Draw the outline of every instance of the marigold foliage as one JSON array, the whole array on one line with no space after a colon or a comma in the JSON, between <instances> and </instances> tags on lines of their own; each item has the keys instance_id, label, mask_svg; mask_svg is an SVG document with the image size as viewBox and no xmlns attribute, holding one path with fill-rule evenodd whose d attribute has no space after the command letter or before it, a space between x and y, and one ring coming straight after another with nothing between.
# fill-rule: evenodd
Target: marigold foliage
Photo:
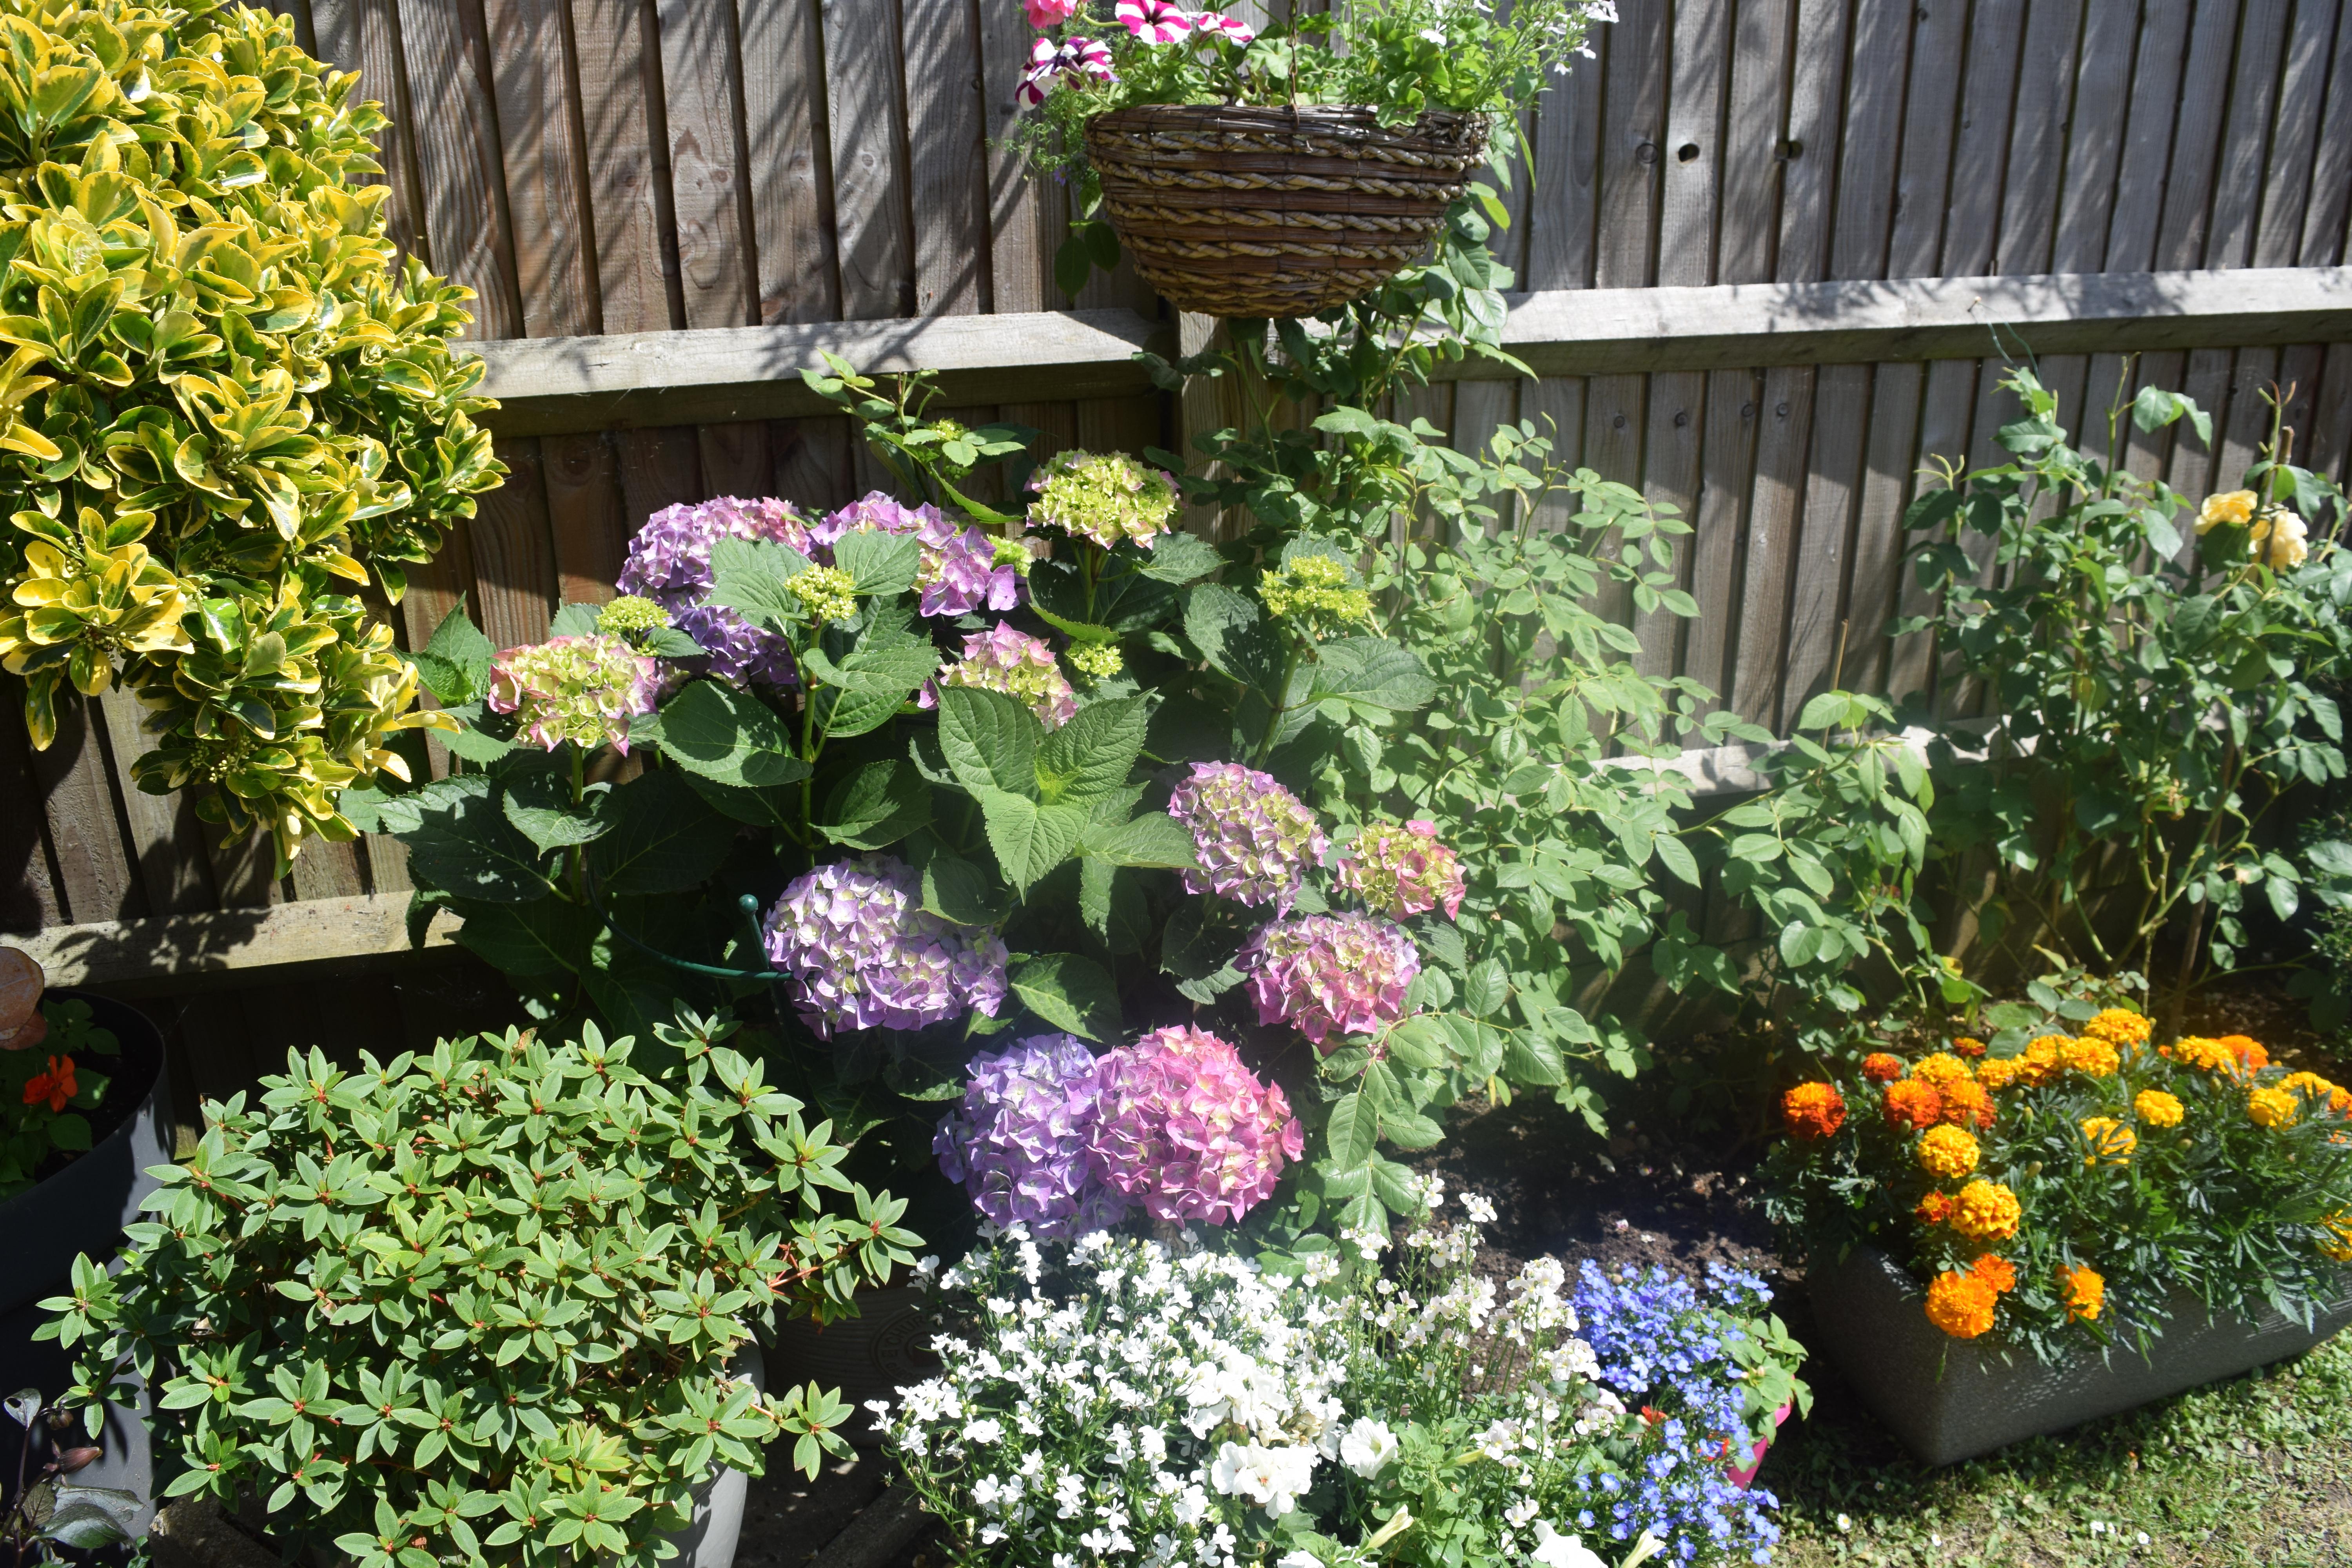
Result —
<instances>
[{"instance_id":1,"label":"marigold foliage","mask_svg":"<svg viewBox=\"0 0 2352 1568\"><path fill-rule=\"evenodd\" d=\"M26 681L26 720L37 747L52 742L61 687L99 695L120 675L144 697L176 691L154 721L168 763L134 762L142 788L204 787L199 811L236 834L268 830L282 866L310 836L352 837L335 804L342 788L379 768L415 689L383 670L373 616L326 603L333 583L402 596L407 565L426 561L504 471L476 425L480 363L450 356L471 293L399 262L384 230L373 136L385 122L379 106L355 98L356 76L320 66L298 47L292 19L243 7L12 3L0 16L0 503L16 525L0 543L0 665ZM326 640L281 649L279 618L289 616ZM202 658L212 673L181 683L178 669Z\"/></svg>"},{"instance_id":2,"label":"marigold foliage","mask_svg":"<svg viewBox=\"0 0 2352 1568\"><path fill-rule=\"evenodd\" d=\"M2116 1119L2103 1116L2085 1119L2080 1124L2080 1131L2090 1151L2084 1159L2086 1166L2102 1163L2121 1164L2128 1163L2137 1144L2137 1135L2129 1126Z\"/></svg>"}]
</instances>

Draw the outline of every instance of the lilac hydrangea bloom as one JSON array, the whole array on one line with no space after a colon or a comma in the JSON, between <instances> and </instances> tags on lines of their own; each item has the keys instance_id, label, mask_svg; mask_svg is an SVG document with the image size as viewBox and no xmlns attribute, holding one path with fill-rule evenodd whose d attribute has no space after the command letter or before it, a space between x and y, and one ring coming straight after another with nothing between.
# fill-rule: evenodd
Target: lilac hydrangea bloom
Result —
<instances>
[{"instance_id":1,"label":"lilac hydrangea bloom","mask_svg":"<svg viewBox=\"0 0 2352 1568\"><path fill-rule=\"evenodd\" d=\"M1571 1303L1599 1362L1598 1378L1631 1405L1656 1408L1664 1416L1654 1425L1656 1447L1632 1476L1580 1475L1575 1482L1587 1506L1576 1516L1580 1529L1602 1530L1618 1542L1632 1542L1646 1530L1664 1542L1672 1557L1685 1562L1738 1542L1758 1563L1767 1563L1780 1533L1769 1517L1778 1500L1767 1489L1740 1489L1727 1475L1725 1452L1745 1452L1749 1441L1745 1390L1727 1373L1737 1365L1727 1347L1746 1333L1737 1320L1759 1316L1769 1302L1769 1291L1755 1275L1711 1262L1704 1288L1662 1270L1604 1272L1587 1259Z\"/></svg>"},{"instance_id":2,"label":"lilac hydrangea bloom","mask_svg":"<svg viewBox=\"0 0 2352 1568\"><path fill-rule=\"evenodd\" d=\"M1099 1064L1100 1104L1090 1155L1096 1172L1109 1187L1139 1201L1156 1219L1232 1224L1271 1194L1286 1162L1300 1158L1304 1134L1280 1088L1254 1078L1232 1045L1212 1034L1181 1026L1156 1030L1106 1056Z\"/></svg>"},{"instance_id":3,"label":"lilac hydrangea bloom","mask_svg":"<svg viewBox=\"0 0 2352 1568\"><path fill-rule=\"evenodd\" d=\"M1356 894L1373 911L1397 921L1443 906L1449 920L1456 916L1466 888L1458 853L1437 839L1434 822L1418 819L1402 824L1377 822L1365 825L1338 868L1339 887Z\"/></svg>"},{"instance_id":4,"label":"lilac hydrangea bloom","mask_svg":"<svg viewBox=\"0 0 2352 1568\"><path fill-rule=\"evenodd\" d=\"M987 632L969 635L963 639L962 658L940 673L938 684L992 690L1007 695L1031 709L1045 730L1055 730L1075 715L1077 706L1074 689L1060 669L1051 648L1040 638L1025 634L1003 621ZM936 704L936 690L927 686L919 701L926 709Z\"/></svg>"},{"instance_id":5,"label":"lilac hydrangea bloom","mask_svg":"<svg viewBox=\"0 0 2352 1568\"><path fill-rule=\"evenodd\" d=\"M1287 1021L1320 1048L1335 1047L1339 1036L1367 1033L1403 1016L1405 992L1421 969L1417 950L1405 931L1387 921L1355 914L1306 917L1265 927L1244 947L1234 963L1245 974L1262 1025Z\"/></svg>"},{"instance_id":6,"label":"lilac hydrangea bloom","mask_svg":"<svg viewBox=\"0 0 2352 1568\"><path fill-rule=\"evenodd\" d=\"M968 1008L993 1017L1005 999L1007 951L992 928L959 928L922 909L919 877L903 862L887 856L871 856L819 867L790 884L762 921L762 933L772 963L794 977L793 1005L819 1037L873 1027L915 1029L960 1016Z\"/></svg>"},{"instance_id":7,"label":"lilac hydrangea bloom","mask_svg":"<svg viewBox=\"0 0 2352 1568\"><path fill-rule=\"evenodd\" d=\"M1097 1126L1100 1092L1096 1058L1079 1039L1064 1034L1033 1037L973 1058L961 1106L942 1121L933 1144L943 1174L964 1184L982 1215L999 1226L1023 1223L1037 1239L1066 1238L1106 1227L1125 1216L1130 1204L1097 1174L1087 1153Z\"/></svg>"},{"instance_id":8,"label":"lilac hydrangea bloom","mask_svg":"<svg viewBox=\"0 0 2352 1568\"><path fill-rule=\"evenodd\" d=\"M1188 779L1174 791L1168 810L1192 833L1201 869L1183 872L1185 889L1194 893L1211 892L1248 904L1273 903L1278 914L1286 914L1303 884L1307 867L1321 864L1330 847L1312 811L1269 775L1237 763L1193 763Z\"/></svg>"},{"instance_id":9,"label":"lilac hydrangea bloom","mask_svg":"<svg viewBox=\"0 0 2352 1568\"><path fill-rule=\"evenodd\" d=\"M673 624L705 650L711 676L738 684L791 685L798 680L787 641L780 635L757 627L732 610L705 604L712 585L711 549L721 539L765 540L784 543L808 556L816 552L808 525L782 500L722 497L694 505L675 505L651 515L635 536L616 584L619 593L650 598L669 612Z\"/></svg>"},{"instance_id":10,"label":"lilac hydrangea bloom","mask_svg":"<svg viewBox=\"0 0 2352 1568\"><path fill-rule=\"evenodd\" d=\"M883 492L875 491L823 519L811 531L816 543L829 549L848 532L864 530L917 537L923 549L919 574L919 613L926 616L961 616L985 607L999 612L1011 611L1022 602L1026 584L1015 556L1025 559L1026 550L999 552L997 541L976 526L960 527L932 504L908 509Z\"/></svg>"},{"instance_id":11,"label":"lilac hydrangea bloom","mask_svg":"<svg viewBox=\"0 0 2352 1568\"><path fill-rule=\"evenodd\" d=\"M657 661L636 651L620 636L602 635L557 637L543 643L505 649L494 657L487 705L495 711L517 714L520 737L551 752L567 740L589 751L609 742L623 755L628 752L631 718L654 711L658 686Z\"/></svg>"}]
</instances>

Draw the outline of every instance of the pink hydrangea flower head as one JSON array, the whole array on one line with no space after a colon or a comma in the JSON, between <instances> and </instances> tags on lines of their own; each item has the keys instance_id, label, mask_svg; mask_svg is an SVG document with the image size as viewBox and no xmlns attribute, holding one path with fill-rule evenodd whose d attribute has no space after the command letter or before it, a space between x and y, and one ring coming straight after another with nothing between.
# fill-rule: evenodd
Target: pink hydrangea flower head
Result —
<instances>
[{"instance_id":1,"label":"pink hydrangea flower head","mask_svg":"<svg viewBox=\"0 0 2352 1568\"><path fill-rule=\"evenodd\" d=\"M1042 30L1067 22L1081 7L1086 0L1022 0L1026 19L1033 28Z\"/></svg>"},{"instance_id":2,"label":"pink hydrangea flower head","mask_svg":"<svg viewBox=\"0 0 2352 1568\"><path fill-rule=\"evenodd\" d=\"M1255 41L1256 36L1253 27L1244 21L1215 12L1202 12L1193 19L1196 30L1203 36L1213 36L1235 46L1245 47Z\"/></svg>"},{"instance_id":3,"label":"pink hydrangea flower head","mask_svg":"<svg viewBox=\"0 0 2352 1568\"><path fill-rule=\"evenodd\" d=\"M1262 1024L1288 1022L1321 1049L1333 1048L1341 1035L1370 1033L1403 1016L1405 992L1420 971L1419 954L1407 932L1392 923L1361 915L1308 916L1267 926L1252 938L1234 962L1245 976Z\"/></svg>"},{"instance_id":4,"label":"pink hydrangea flower head","mask_svg":"<svg viewBox=\"0 0 2352 1568\"><path fill-rule=\"evenodd\" d=\"M1168 811L1192 833L1200 869L1183 872L1187 891L1214 894L1247 904L1270 904L1286 915L1300 891L1307 868L1322 864L1330 846L1312 810L1269 775L1235 763L1193 763L1189 776L1172 794Z\"/></svg>"},{"instance_id":5,"label":"pink hydrangea flower head","mask_svg":"<svg viewBox=\"0 0 2352 1568\"><path fill-rule=\"evenodd\" d=\"M1082 81L1115 82L1118 79L1108 47L1097 40L1074 37L1056 46L1051 38L1041 37L1034 42L1030 61L1016 89L1016 100L1027 108L1041 105L1051 91Z\"/></svg>"},{"instance_id":6,"label":"pink hydrangea flower head","mask_svg":"<svg viewBox=\"0 0 2352 1568\"><path fill-rule=\"evenodd\" d=\"M1338 868L1338 885L1358 896L1372 911L1398 921L1442 907L1449 919L1456 916L1465 891L1459 854L1437 839L1435 824L1418 818L1403 824L1377 822L1365 825Z\"/></svg>"},{"instance_id":7,"label":"pink hydrangea flower head","mask_svg":"<svg viewBox=\"0 0 2352 1568\"><path fill-rule=\"evenodd\" d=\"M916 1029L961 1016L969 1008L993 1017L1005 999L1007 951L992 928L958 927L923 910L918 873L894 857L872 856L815 868L789 885L761 922L763 941L772 964L791 976L793 1005L819 1037L870 1027Z\"/></svg>"},{"instance_id":8,"label":"pink hydrangea flower head","mask_svg":"<svg viewBox=\"0 0 2352 1568\"><path fill-rule=\"evenodd\" d=\"M999 691L1029 707L1046 730L1057 729L1076 713L1075 690L1061 670L1051 648L1042 640L1000 621L991 631L966 636L961 661L947 668L938 678L940 684ZM936 700L926 693L925 707Z\"/></svg>"},{"instance_id":9,"label":"pink hydrangea flower head","mask_svg":"<svg viewBox=\"0 0 2352 1568\"><path fill-rule=\"evenodd\" d=\"M1037 1239L1066 1238L1106 1227L1125 1216L1131 1205L1097 1174L1088 1152L1097 1127L1101 1092L1097 1060L1082 1041L1065 1034L1034 1037L973 1058L962 1102L941 1123L933 1144L943 1174L964 1184L982 1215L1001 1227L1023 1223Z\"/></svg>"},{"instance_id":10,"label":"pink hydrangea flower head","mask_svg":"<svg viewBox=\"0 0 2352 1568\"><path fill-rule=\"evenodd\" d=\"M1175 479L1163 471L1151 469L1125 454L1094 454L1072 448L1057 454L1037 468L1026 487L1037 496L1029 508L1030 521L1087 539L1108 550L1125 539L1148 551L1153 540L1171 527L1181 498Z\"/></svg>"},{"instance_id":11,"label":"pink hydrangea flower head","mask_svg":"<svg viewBox=\"0 0 2352 1568\"><path fill-rule=\"evenodd\" d=\"M807 524L782 501L722 497L693 505L676 505L654 513L634 537L616 584L619 593L651 599L669 613L673 625L704 648L710 675L735 684L791 685L798 680L787 641L780 635L757 627L732 610L706 605L713 582L710 550L721 538L780 542L823 563Z\"/></svg>"},{"instance_id":12,"label":"pink hydrangea flower head","mask_svg":"<svg viewBox=\"0 0 2352 1568\"><path fill-rule=\"evenodd\" d=\"M1195 17L1169 0L1118 0L1114 16L1142 43L1156 45L1177 41L1187 35L1194 25Z\"/></svg>"},{"instance_id":13,"label":"pink hydrangea flower head","mask_svg":"<svg viewBox=\"0 0 2352 1568\"><path fill-rule=\"evenodd\" d=\"M870 531L915 536L922 547L919 571L919 613L926 616L961 616L985 606L1002 612L1015 608L1024 596L1025 580L1015 563L1002 557L994 539L975 526L961 527L930 503L908 509L883 492L875 491L823 519L809 531L816 544L830 551L847 532Z\"/></svg>"},{"instance_id":14,"label":"pink hydrangea flower head","mask_svg":"<svg viewBox=\"0 0 2352 1568\"><path fill-rule=\"evenodd\" d=\"M520 734L549 752L568 741L588 751L608 743L626 755L631 718L654 712L660 684L659 663L653 657L637 652L621 636L601 635L556 637L544 643L505 649L494 658L487 705L496 711L516 714Z\"/></svg>"},{"instance_id":15,"label":"pink hydrangea flower head","mask_svg":"<svg viewBox=\"0 0 2352 1568\"><path fill-rule=\"evenodd\" d=\"M1107 1186L1137 1201L1157 1219L1231 1224L1271 1194L1286 1163L1300 1158L1304 1134L1280 1088L1254 1078L1232 1045L1212 1034L1181 1026L1154 1031L1103 1058L1098 1067L1101 1100L1089 1157Z\"/></svg>"}]
</instances>

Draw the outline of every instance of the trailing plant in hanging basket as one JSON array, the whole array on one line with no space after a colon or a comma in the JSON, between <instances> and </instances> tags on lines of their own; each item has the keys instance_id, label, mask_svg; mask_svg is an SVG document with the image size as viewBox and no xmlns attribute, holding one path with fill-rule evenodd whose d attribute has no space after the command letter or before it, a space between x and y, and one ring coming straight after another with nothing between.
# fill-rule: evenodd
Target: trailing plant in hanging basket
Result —
<instances>
[{"instance_id":1,"label":"trailing plant in hanging basket","mask_svg":"<svg viewBox=\"0 0 2352 1568\"><path fill-rule=\"evenodd\" d=\"M1471 175L1488 158L1501 179L1517 142L1517 116L1584 46L1591 23L1615 19L1609 0L1529 0L1502 21L1461 0L1344 0L1328 14L1288 16L1262 33L1234 16L1156 0L1022 0L1038 37L1017 94L1026 112L1010 138L1037 172L1076 182L1085 216L1056 263L1063 288L1075 295L1094 268L1114 266L1123 246L1145 278L1178 307L1231 318L1297 318L1335 309L1371 292L1422 256L1473 188Z\"/></svg>"}]
</instances>

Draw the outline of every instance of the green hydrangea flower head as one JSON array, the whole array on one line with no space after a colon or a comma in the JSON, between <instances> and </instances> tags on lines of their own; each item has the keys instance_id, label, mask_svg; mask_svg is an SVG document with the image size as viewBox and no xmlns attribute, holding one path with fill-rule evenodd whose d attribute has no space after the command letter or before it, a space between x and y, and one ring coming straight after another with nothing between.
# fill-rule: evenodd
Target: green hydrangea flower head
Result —
<instances>
[{"instance_id":1,"label":"green hydrangea flower head","mask_svg":"<svg viewBox=\"0 0 2352 1568\"><path fill-rule=\"evenodd\" d=\"M857 612L853 574L841 568L814 565L788 579L786 584L800 601L811 620L819 626L849 619Z\"/></svg>"},{"instance_id":2,"label":"green hydrangea flower head","mask_svg":"<svg viewBox=\"0 0 2352 1568\"><path fill-rule=\"evenodd\" d=\"M669 625L667 612L651 598L625 594L607 603L599 612L596 629L603 634L637 640Z\"/></svg>"},{"instance_id":3,"label":"green hydrangea flower head","mask_svg":"<svg viewBox=\"0 0 2352 1568\"><path fill-rule=\"evenodd\" d=\"M1108 643L1076 643L1066 653L1069 663L1083 675L1097 680L1108 679L1119 673L1124 668L1123 655L1116 645Z\"/></svg>"},{"instance_id":4,"label":"green hydrangea flower head","mask_svg":"<svg viewBox=\"0 0 2352 1568\"><path fill-rule=\"evenodd\" d=\"M1031 521L1087 539L1107 549L1125 540L1148 549L1151 541L1170 528L1180 500L1176 484L1170 474L1148 468L1124 453L1097 455L1072 448L1056 455L1039 467L1027 486L1036 496L1028 511Z\"/></svg>"},{"instance_id":5,"label":"green hydrangea flower head","mask_svg":"<svg viewBox=\"0 0 2352 1568\"><path fill-rule=\"evenodd\" d=\"M1261 581L1260 596L1270 614L1309 639L1322 638L1370 622L1372 604L1366 590L1349 584L1346 564L1330 555L1307 554L1293 559Z\"/></svg>"}]
</instances>

